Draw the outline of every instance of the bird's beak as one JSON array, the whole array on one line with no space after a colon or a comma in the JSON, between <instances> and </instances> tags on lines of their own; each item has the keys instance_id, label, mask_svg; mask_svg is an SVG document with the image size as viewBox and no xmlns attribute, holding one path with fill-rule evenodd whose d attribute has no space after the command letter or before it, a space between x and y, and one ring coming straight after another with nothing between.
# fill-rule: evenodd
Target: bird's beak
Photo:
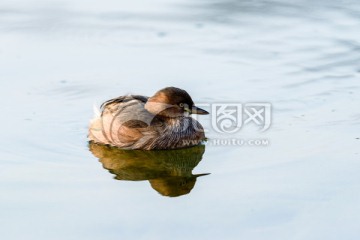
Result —
<instances>
[{"instance_id":1,"label":"bird's beak","mask_svg":"<svg viewBox=\"0 0 360 240\"><path fill-rule=\"evenodd\" d=\"M200 177L203 176L210 175L210 173L206 173L202 174L195 174L192 176L196 177Z\"/></svg>"},{"instance_id":2,"label":"bird's beak","mask_svg":"<svg viewBox=\"0 0 360 240\"><path fill-rule=\"evenodd\" d=\"M209 114L209 112L207 112L207 111L195 106L193 106L190 113L192 114L196 114L203 115Z\"/></svg>"}]
</instances>

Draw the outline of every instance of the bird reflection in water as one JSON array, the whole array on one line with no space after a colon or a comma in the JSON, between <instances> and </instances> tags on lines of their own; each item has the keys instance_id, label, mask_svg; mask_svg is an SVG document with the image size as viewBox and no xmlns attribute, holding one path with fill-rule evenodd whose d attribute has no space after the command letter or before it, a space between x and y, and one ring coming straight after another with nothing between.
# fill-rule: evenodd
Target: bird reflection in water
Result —
<instances>
[{"instance_id":1,"label":"bird reflection in water","mask_svg":"<svg viewBox=\"0 0 360 240\"><path fill-rule=\"evenodd\" d=\"M192 174L192 170L196 167L201 160L205 150L205 145L200 145L189 148L170 150L144 151L145 150L125 150L105 145L99 145L90 141L89 148L93 155L97 157L102 164L104 168L114 175L116 180L138 181L149 180L151 187L164 196L175 197L187 194L192 190L196 182L197 177L208 175L208 173L202 174Z\"/></svg>"}]
</instances>

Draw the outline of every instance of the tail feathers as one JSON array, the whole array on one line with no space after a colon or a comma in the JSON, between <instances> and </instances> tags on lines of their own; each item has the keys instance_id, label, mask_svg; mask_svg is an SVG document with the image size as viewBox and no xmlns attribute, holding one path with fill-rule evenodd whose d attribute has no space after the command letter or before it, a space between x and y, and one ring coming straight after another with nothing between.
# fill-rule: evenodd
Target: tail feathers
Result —
<instances>
[{"instance_id":1,"label":"tail feathers","mask_svg":"<svg viewBox=\"0 0 360 240\"><path fill-rule=\"evenodd\" d=\"M94 104L93 107L94 114L94 118L99 118L101 115L100 109Z\"/></svg>"}]
</instances>

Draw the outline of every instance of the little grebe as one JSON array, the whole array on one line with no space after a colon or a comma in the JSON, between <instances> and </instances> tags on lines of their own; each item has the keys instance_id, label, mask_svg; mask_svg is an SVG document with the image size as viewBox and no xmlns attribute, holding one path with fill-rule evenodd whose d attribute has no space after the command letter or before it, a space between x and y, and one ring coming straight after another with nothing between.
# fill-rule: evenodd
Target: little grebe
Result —
<instances>
[{"instance_id":1,"label":"little grebe","mask_svg":"<svg viewBox=\"0 0 360 240\"><path fill-rule=\"evenodd\" d=\"M125 149L141 149L145 150L162 149L174 149L198 145L205 137L203 128L199 122L188 115L191 114L208 114L208 112L195 106L189 94L184 90L173 87L167 87L156 92L154 96L150 97L138 95L133 95L121 96L104 102L101 106L101 114L91 121L89 129L89 139L93 142L110 145Z\"/></svg>"}]
</instances>

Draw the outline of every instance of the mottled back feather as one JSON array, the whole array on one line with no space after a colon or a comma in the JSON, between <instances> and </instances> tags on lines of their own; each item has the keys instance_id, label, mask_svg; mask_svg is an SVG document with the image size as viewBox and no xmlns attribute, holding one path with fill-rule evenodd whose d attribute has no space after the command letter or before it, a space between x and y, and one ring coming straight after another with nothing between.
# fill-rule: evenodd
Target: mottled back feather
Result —
<instances>
[{"instance_id":1,"label":"mottled back feather","mask_svg":"<svg viewBox=\"0 0 360 240\"><path fill-rule=\"evenodd\" d=\"M199 144L204 138L203 128L196 120L190 117L165 118L151 113L145 109L145 105L149 97L138 95L127 95L108 100L101 105L101 116L92 120L89 130L89 139L94 142L106 144L119 147L125 149L143 149L147 150L156 149L168 149L179 148Z\"/></svg>"}]
</instances>

